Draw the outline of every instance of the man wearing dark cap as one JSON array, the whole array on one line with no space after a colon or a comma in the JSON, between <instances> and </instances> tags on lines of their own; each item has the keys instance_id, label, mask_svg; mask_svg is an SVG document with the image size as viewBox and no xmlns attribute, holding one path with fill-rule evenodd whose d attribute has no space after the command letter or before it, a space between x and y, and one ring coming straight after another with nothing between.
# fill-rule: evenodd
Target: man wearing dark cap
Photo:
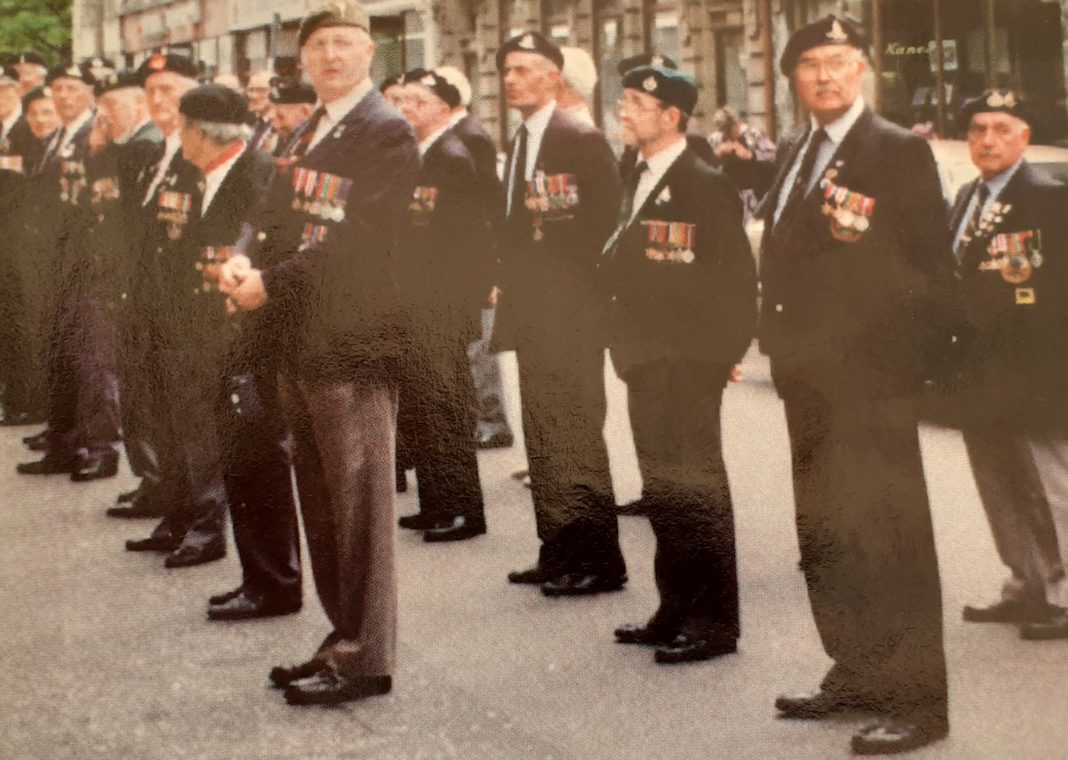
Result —
<instances>
[{"instance_id":1,"label":"man wearing dark cap","mask_svg":"<svg viewBox=\"0 0 1068 760\"><path fill-rule=\"evenodd\" d=\"M379 86L379 90L383 97L400 110L403 102L404 84L404 74L402 73L385 78Z\"/></svg>"},{"instance_id":2,"label":"man wearing dark cap","mask_svg":"<svg viewBox=\"0 0 1068 760\"><path fill-rule=\"evenodd\" d=\"M1068 249L1068 193L1064 185L1039 175L1023 157L1031 135L1024 101L1013 91L990 90L964 104L960 122L967 126L968 146L980 177L961 188L950 218L959 278L969 327L962 342L965 358L959 402L962 432L977 486L1000 559L1012 572L999 601L985 607L964 607L965 621L1021 624L1024 638L1068 638L1068 623L1062 610L1068 603L1064 569L1068 553L1068 501L1064 498L1068 464L1064 453L1068 427L1063 392L1065 378L1062 357L1068 341L1068 269L1057 255Z\"/></svg>"},{"instance_id":3,"label":"man wearing dark cap","mask_svg":"<svg viewBox=\"0 0 1068 760\"><path fill-rule=\"evenodd\" d=\"M234 257L222 268L221 283L236 310L263 310L279 340L281 396L294 440L294 462L301 509L318 593L333 629L307 663L273 669L271 679L291 704L338 703L386 693L391 689L396 645L394 437L397 409L397 367L405 349L405 316L393 269L397 242L416 185L419 157L415 137L399 113L381 97L368 76L374 50L368 13L353 0L334 0L318 7L304 18L298 35L304 72L315 88L321 106L293 138L270 189L264 213L255 215L251 257Z\"/></svg>"},{"instance_id":4,"label":"man wearing dark cap","mask_svg":"<svg viewBox=\"0 0 1068 760\"><path fill-rule=\"evenodd\" d=\"M401 290L410 311L413 329L401 390L401 428L417 473L420 513L401 519L401 526L422 529L427 542L463 540L485 533L486 529L474 436L474 381L468 365L467 346L479 333L481 307L492 284L493 249L484 216L485 210L473 162L463 142L448 128L452 110L461 103L458 88L428 69L415 69L405 74L402 111L416 133L423 162L397 259Z\"/></svg>"},{"instance_id":5,"label":"man wearing dark cap","mask_svg":"<svg viewBox=\"0 0 1068 760\"><path fill-rule=\"evenodd\" d=\"M18 82L20 93L24 96L32 90L45 84L48 68L45 59L37 51L27 50L12 57L9 63L18 74Z\"/></svg>"},{"instance_id":6,"label":"man wearing dark cap","mask_svg":"<svg viewBox=\"0 0 1068 760\"><path fill-rule=\"evenodd\" d=\"M756 279L754 261L743 229L739 194L725 176L707 166L688 148L684 130L697 100L697 85L687 73L664 67L640 66L623 76L623 96L618 105L624 140L639 149L640 160L625 184L618 226L604 249L606 278L616 319L609 341L615 371L627 384L630 416L643 483L642 499L657 540L655 571L661 604L648 623L617 628L617 641L655 646L657 663L700 661L733 652L740 633L732 503L722 454L719 418L722 394L733 367L749 347L756 321Z\"/></svg>"},{"instance_id":7,"label":"man wearing dark cap","mask_svg":"<svg viewBox=\"0 0 1068 760\"><path fill-rule=\"evenodd\" d=\"M269 99L273 105L272 114L273 128L278 137L274 153L279 154L284 150L297 127L309 118L314 111L317 98L314 88L298 79L276 78L272 83Z\"/></svg>"},{"instance_id":8,"label":"man wearing dark cap","mask_svg":"<svg viewBox=\"0 0 1068 760\"><path fill-rule=\"evenodd\" d=\"M502 45L496 57L508 103L524 119L510 147L506 170L505 221L500 249L499 302L494 349L517 351L525 435L540 550L534 567L509 574L511 583L538 584L548 596L573 596L619 590L626 583L626 569L620 546L606 450L602 432L605 417L604 352L606 345L604 304L595 296L601 249L614 227L619 208L620 184L616 162L602 133L559 111L555 103L563 57L557 45L536 31L516 35Z\"/></svg>"},{"instance_id":9,"label":"man wearing dark cap","mask_svg":"<svg viewBox=\"0 0 1068 760\"><path fill-rule=\"evenodd\" d=\"M950 348L953 324L952 270L945 211L935 164L928 143L874 115L859 94L867 64L863 39L851 21L830 16L799 29L789 40L780 63L801 105L811 114L807 125L781 151L778 174L767 199L763 245L761 347L770 356L773 379L784 402L791 447L799 542L814 618L832 667L815 693L780 697L775 703L782 717L815 719L858 709L879 712L881 719L852 737L855 753L878 754L905 751L944 737L948 729L945 659L943 650L940 583L913 401L932 364Z\"/></svg>"}]
</instances>

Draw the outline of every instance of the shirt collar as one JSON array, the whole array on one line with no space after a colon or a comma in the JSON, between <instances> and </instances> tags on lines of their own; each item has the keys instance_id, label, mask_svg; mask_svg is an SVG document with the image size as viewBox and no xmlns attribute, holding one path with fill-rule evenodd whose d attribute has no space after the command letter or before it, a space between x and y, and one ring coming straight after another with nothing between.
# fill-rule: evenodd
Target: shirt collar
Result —
<instances>
[{"instance_id":1,"label":"shirt collar","mask_svg":"<svg viewBox=\"0 0 1068 760\"><path fill-rule=\"evenodd\" d=\"M532 137L536 135L540 137L545 131L556 107L555 99L550 102L524 120L524 124L528 132L528 136Z\"/></svg>"},{"instance_id":2,"label":"shirt collar","mask_svg":"<svg viewBox=\"0 0 1068 760\"><path fill-rule=\"evenodd\" d=\"M426 153L430 148L445 132L451 128L451 124L446 124L421 141L420 141L418 146L421 156L425 156Z\"/></svg>"},{"instance_id":3,"label":"shirt collar","mask_svg":"<svg viewBox=\"0 0 1068 760\"><path fill-rule=\"evenodd\" d=\"M641 157L646 163L648 167L647 171L658 178L664 175L671 166L682 154L686 149L688 144L685 136L680 134L679 139L666 148L659 151L650 158Z\"/></svg>"},{"instance_id":4,"label":"shirt collar","mask_svg":"<svg viewBox=\"0 0 1068 760\"><path fill-rule=\"evenodd\" d=\"M374 83L368 78L355 87L346 95L325 105L326 114L332 124L339 122L371 91Z\"/></svg>"},{"instance_id":5,"label":"shirt collar","mask_svg":"<svg viewBox=\"0 0 1068 760\"><path fill-rule=\"evenodd\" d=\"M175 129L172 133L165 138L165 155L169 155L173 156L181 146L180 130Z\"/></svg>"},{"instance_id":6,"label":"shirt collar","mask_svg":"<svg viewBox=\"0 0 1068 760\"><path fill-rule=\"evenodd\" d=\"M73 137L93 116L92 108L88 108L84 111L69 124L64 125L63 142L65 144L70 142Z\"/></svg>"},{"instance_id":7,"label":"shirt collar","mask_svg":"<svg viewBox=\"0 0 1068 760\"><path fill-rule=\"evenodd\" d=\"M209 168L205 175L206 181L210 181L221 180L244 152L247 146L246 142L242 141L233 146L218 157L214 165Z\"/></svg>"},{"instance_id":8,"label":"shirt collar","mask_svg":"<svg viewBox=\"0 0 1068 760\"><path fill-rule=\"evenodd\" d=\"M461 108L454 112L451 116L448 123L448 127L453 127L465 118L468 114L468 110L465 108Z\"/></svg>"},{"instance_id":9,"label":"shirt collar","mask_svg":"<svg viewBox=\"0 0 1068 760\"><path fill-rule=\"evenodd\" d=\"M990 199L994 199L998 197L1019 169L1023 161L1022 157L1010 167L1001 172L990 179L985 181L980 178L980 183L985 183L990 192Z\"/></svg>"},{"instance_id":10,"label":"shirt collar","mask_svg":"<svg viewBox=\"0 0 1068 760\"><path fill-rule=\"evenodd\" d=\"M858 96L850 108L840 117L822 127L831 142L836 145L840 144L864 111L866 104L862 96ZM810 117L811 131L815 131L819 126L814 117Z\"/></svg>"}]
</instances>

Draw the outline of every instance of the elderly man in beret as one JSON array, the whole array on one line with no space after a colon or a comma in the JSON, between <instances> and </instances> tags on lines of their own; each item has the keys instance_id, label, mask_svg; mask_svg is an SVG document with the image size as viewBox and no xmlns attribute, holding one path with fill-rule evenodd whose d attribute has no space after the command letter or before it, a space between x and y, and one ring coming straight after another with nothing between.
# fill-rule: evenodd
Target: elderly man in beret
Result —
<instances>
[{"instance_id":1,"label":"elderly man in beret","mask_svg":"<svg viewBox=\"0 0 1068 760\"><path fill-rule=\"evenodd\" d=\"M831 15L800 28L788 41L780 63L800 104L810 113L806 124L780 152L778 174L766 202L762 271L761 349L770 355L773 379L784 404L791 447L798 535L813 614L825 650L834 663L815 693L780 697L775 703L783 718L817 719L841 712L870 709L882 717L852 737L857 754L899 753L944 737L948 729L946 673L943 647L940 584L913 399L936 361L950 348L954 321L953 279L946 215L934 160L928 143L872 114L859 92L867 67L865 42L853 22Z\"/></svg>"},{"instance_id":2,"label":"elderly man in beret","mask_svg":"<svg viewBox=\"0 0 1068 760\"><path fill-rule=\"evenodd\" d=\"M291 704L333 704L383 694L391 690L396 648L396 615L394 438L397 410L397 371L406 347L405 314L394 271L397 243L417 181L420 154L410 127L375 88L369 76L374 49L368 12L353 0L335 0L317 7L304 18L298 36L303 67L322 104L291 140L261 214L254 215L251 254L234 258L222 269L221 282L235 310L264 312L278 338L281 396L294 440L294 461L301 508L318 594L333 629L306 663L272 670L271 679Z\"/></svg>"},{"instance_id":3,"label":"elderly man in beret","mask_svg":"<svg viewBox=\"0 0 1068 760\"><path fill-rule=\"evenodd\" d=\"M602 133L562 112L556 102L564 56L554 42L533 30L515 36L501 45L496 58L509 106L517 110L523 119L510 148L505 171L506 195L498 287L500 291L494 349L516 350L526 443L538 537L542 543L534 566L508 575L511 583L539 585L546 596L578 596L618 590L626 583L626 569L620 546L603 430L605 416L604 351L606 344L605 306L595 294L601 247L614 228L619 206L620 182L615 160Z\"/></svg>"},{"instance_id":4,"label":"elderly man in beret","mask_svg":"<svg viewBox=\"0 0 1068 760\"><path fill-rule=\"evenodd\" d=\"M277 139L273 154L278 155L283 152L296 129L311 116L315 109L317 98L314 88L298 79L292 78L277 78L272 81L270 100L273 106L271 115L273 127Z\"/></svg>"},{"instance_id":5,"label":"elderly man in beret","mask_svg":"<svg viewBox=\"0 0 1068 760\"><path fill-rule=\"evenodd\" d=\"M624 140L639 149L639 162L625 182L619 225L604 248L606 277L616 318L609 342L615 371L627 384L630 416L643 483L642 500L656 536L655 575L661 603L647 624L623 626L615 631L617 642L656 646L655 661L666 664L704 660L734 652L740 631L732 501L721 448L720 416L721 397L735 362L739 361L751 342L756 320L756 272L744 229L739 197L731 181L699 159L687 145L685 131L697 99L697 85L688 73L662 67L640 65L623 76L623 96L618 105Z\"/></svg>"},{"instance_id":6,"label":"elderly man in beret","mask_svg":"<svg viewBox=\"0 0 1068 760\"><path fill-rule=\"evenodd\" d=\"M41 54L32 50L27 50L13 56L8 63L14 68L18 75L18 82L20 93L24 96L32 90L45 84L48 68L47 62Z\"/></svg>"},{"instance_id":7,"label":"elderly man in beret","mask_svg":"<svg viewBox=\"0 0 1068 760\"><path fill-rule=\"evenodd\" d=\"M997 602L985 607L964 607L965 621L1020 624L1025 639L1068 638L1064 569L1068 554L1068 502L1064 497L1068 466L1064 444L1068 423L1064 398L1063 350L1068 340L1068 275L1057 255L1068 248L1068 227L1064 215L1068 194L1064 185L1040 175L1023 157L1030 140L1029 115L1021 96L1013 91L991 90L967 102L962 111L971 157L981 176L961 189L951 215L951 228L968 328L964 338L963 384L959 395L962 431L979 494L991 528L998 554L1011 573Z\"/></svg>"}]
</instances>

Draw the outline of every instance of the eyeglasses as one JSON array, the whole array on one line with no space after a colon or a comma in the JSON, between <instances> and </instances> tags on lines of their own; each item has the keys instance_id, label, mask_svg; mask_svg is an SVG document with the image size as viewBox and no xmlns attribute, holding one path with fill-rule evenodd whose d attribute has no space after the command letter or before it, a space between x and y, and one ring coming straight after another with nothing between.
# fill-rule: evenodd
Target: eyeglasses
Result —
<instances>
[{"instance_id":1,"label":"eyeglasses","mask_svg":"<svg viewBox=\"0 0 1068 760\"><path fill-rule=\"evenodd\" d=\"M859 59L855 56L834 56L826 59L804 58L799 61L797 65L798 76L805 79L817 79L822 68L831 78L838 78L845 74Z\"/></svg>"},{"instance_id":2,"label":"eyeglasses","mask_svg":"<svg viewBox=\"0 0 1068 760\"><path fill-rule=\"evenodd\" d=\"M636 113L645 113L659 110L663 110L663 106L659 104L655 104L651 106L641 106L638 101L624 98L616 100L616 109L621 113L625 112Z\"/></svg>"}]
</instances>

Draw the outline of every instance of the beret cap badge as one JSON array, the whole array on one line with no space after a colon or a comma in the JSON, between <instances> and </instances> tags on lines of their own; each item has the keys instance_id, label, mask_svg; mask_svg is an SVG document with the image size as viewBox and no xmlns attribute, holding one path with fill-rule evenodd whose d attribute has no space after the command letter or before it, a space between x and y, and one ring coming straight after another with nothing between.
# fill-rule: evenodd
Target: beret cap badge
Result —
<instances>
[{"instance_id":1,"label":"beret cap badge","mask_svg":"<svg viewBox=\"0 0 1068 760\"><path fill-rule=\"evenodd\" d=\"M529 50L533 50L536 46L532 35L527 34L519 41L518 45L523 48Z\"/></svg>"},{"instance_id":2,"label":"beret cap badge","mask_svg":"<svg viewBox=\"0 0 1068 760\"><path fill-rule=\"evenodd\" d=\"M166 66L166 55L159 53L153 55L148 65L149 68L155 71L162 71Z\"/></svg>"},{"instance_id":3,"label":"beret cap badge","mask_svg":"<svg viewBox=\"0 0 1068 760\"><path fill-rule=\"evenodd\" d=\"M648 92L655 92L657 88L657 79L653 76L648 76L643 82L643 88Z\"/></svg>"},{"instance_id":4,"label":"beret cap badge","mask_svg":"<svg viewBox=\"0 0 1068 760\"><path fill-rule=\"evenodd\" d=\"M848 35L842 27L839 21L837 19L832 22L831 28L826 34L827 39L838 42L843 42L849 39Z\"/></svg>"}]
</instances>

